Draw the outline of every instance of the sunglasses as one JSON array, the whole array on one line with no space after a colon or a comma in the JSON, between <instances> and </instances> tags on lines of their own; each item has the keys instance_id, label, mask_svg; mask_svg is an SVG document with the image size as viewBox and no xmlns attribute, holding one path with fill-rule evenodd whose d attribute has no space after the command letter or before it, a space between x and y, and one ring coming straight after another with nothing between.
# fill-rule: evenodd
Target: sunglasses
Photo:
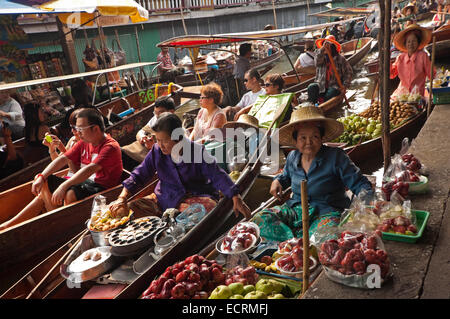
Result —
<instances>
[{"instance_id":1,"label":"sunglasses","mask_svg":"<svg viewBox=\"0 0 450 319\"><path fill-rule=\"evenodd\" d=\"M87 129L88 128L95 126L93 125L88 125L90 126L82 127L73 127L77 132L81 132Z\"/></svg>"},{"instance_id":2,"label":"sunglasses","mask_svg":"<svg viewBox=\"0 0 450 319\"><path fill-rule=\"evenodd\" d=\"M248 79L244 79L243 82L245 83L249 81Z\"/></svg>"},{"instance_id":3,"label":"sunglasses","mask_svg":"<svg viewBox=\"0 0 450 319\"><path fill-rule=\"evenodd\" d=\"M264 86L267 87L274 85L271 83L264 83Z\"/></svg>"}]
</instances>

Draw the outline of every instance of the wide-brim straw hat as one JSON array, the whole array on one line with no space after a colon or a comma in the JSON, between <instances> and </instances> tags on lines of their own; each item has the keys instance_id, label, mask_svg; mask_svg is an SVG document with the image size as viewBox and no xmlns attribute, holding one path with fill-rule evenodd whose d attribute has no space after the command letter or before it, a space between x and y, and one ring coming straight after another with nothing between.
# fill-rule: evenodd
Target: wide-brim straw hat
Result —
<instances>
[{"instance_id":1,"label":"wide-brim straw hat","mask_svg":"<svg viewBox=\"0 0 450 319\"><path fill-rule=\"evenodd\" d=\"M344 128L343 124L334 119L328 118L324 116L323 111L319 108L315 106L305 106L293 111L290 120L288 124L280 128L279 133L279 144L283 146L291 146L296 147L296 142L292 135L293 131L298 129L298 127L302 124L313 122L319 122L324 128L324 135L321 142L328 142L340 136L344 132Z\"/></svg>"},{"instance_id":2,"label":"wide-brim straw hat","mask_svg":"<svg viewBox=\"0 0 450 319\"><path fill-rule=\"evenodd\" d=\"M238 119L237 121L231 121L224 124L223 128L243 128L244 130L249 128L260 129L259 126L259 122L257 118L248 114L242 114Z\"/></svg>"},{"instance_id":3,"label":"wide-brim straw hat","mask_svg":"<svg viewBox=\"0 0 450 319\"><path fill-rule=\"evenodd\" d=\"M324 45L322 44L326 41L331 43L334 44L338 52L342 51L341 50L341 45L336 41L334 36L332 35L328 35L327 37L318 39L315 43L316 43L317 48L319 49Z\"/></svg>"},{"instance_id":4,"label":"wide-brim straw hat","mask_svg":"<svg viewBox=\"0 0 450 319\"><path fill-rule=\"evenodd\" d=\"M415 11L412 13L416 14L418 13L418 9L414 4L410 2L410 3L407 4L401 11L402 14L405 15L408 8L411 8Z\"/></svg>"},{"instance_id":5,"label":"wide-brim straw hat","mask_svg":"<svg viewBox=\"0 0 450 319\"><path fill-rule=\"evenodd\" d=\"M422 27L416 24L412 24L400 32L395 36L393 41L396 48L401 51L404 52L408 52L407 48L406 47L406 42L405 44L407 34L412 31L414 32L418 32L420 33L420 37L421 39L419 44L417 50L421 50L422 49L430 42L432 35L432 30L425 28Z\"/></svg>"}]
</instances>

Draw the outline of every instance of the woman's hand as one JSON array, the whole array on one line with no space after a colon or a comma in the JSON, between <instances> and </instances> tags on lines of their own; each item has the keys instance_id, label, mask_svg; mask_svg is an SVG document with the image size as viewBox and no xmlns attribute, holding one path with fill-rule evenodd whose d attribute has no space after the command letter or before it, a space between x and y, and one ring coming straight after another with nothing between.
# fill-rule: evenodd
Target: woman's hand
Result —
<instances>
[{"instance_id":1,"label":"woman's hand","mask_svg":"<svg viewBox=\"0 0 450 319\"><path fill-rule=\"evenodd\" d=\"M270 194L276 198L280 201L283 199L281 197L283 189L281 184L276 178L272 183L270 189Z\"/></svg>"},{"instance_id":2,"label":"woman's hand","mask_svg":"<svg viewBox=\"0 0 450 319\"><path fill-rule=\"evenodd\" d=\"M233 200L233 209L235 213L235 215L237 218L239 213L240 213L244 216L246 220L250 219L251 215L251 211L250 209L243 200L241 196L240 195L236 195L232 198Z\"/></svg>"},{"instance_id":3,"label":"woman's hand","mask_svg":"<svg viewBox=\"0 0 450 319\"><path fill-rule=\"evenodd\" d=\"M51 135L53 134L46 133L44 138L42 142L42 144L48 147L49 148L49 152L52 153L56 151L56 149L60 149L63 145L61 141L56 135ZM49 135L52 140L52 142L48 142L46 138Z\"/></svg>"},{"instance_id":4,"label":"woman's hand","mask_svg":"<svg viewBox=\"0 0 450 319\"><path fill-rule=\"evenodd\" d=\"M237 121L242 114L244 114L243 110L245 109L242 109L236 113L234 117L234 121Z\"/></svg>"},{"instance_id":5,"label":"woman's hand","mask_svg":"<svg viewBox=\"0 0 450 319\"><path fill-rule=\"evenodd\" d=\"M119 197L118 199L110 204L109 209L112 217L114 217L119 216L124 217L122 216L124 212L128 212L127 213L125 216L128 214L129 210L126 199L122 197Z\"/></svg>"}]
</instances>

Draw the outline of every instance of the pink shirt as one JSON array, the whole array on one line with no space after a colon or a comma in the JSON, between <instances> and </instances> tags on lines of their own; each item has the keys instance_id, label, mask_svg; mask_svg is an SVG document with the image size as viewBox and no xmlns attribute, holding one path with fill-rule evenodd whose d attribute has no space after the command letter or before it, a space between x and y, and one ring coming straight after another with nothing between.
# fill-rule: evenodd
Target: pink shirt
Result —
<instances>
[{"instance_id":1,"label":"pink shirt","mask_svg":"<svg viewBox=\"0 0 450 319\"><path fill-rule=\"evenodd\" d=\"M411 93L416 85L418 89L418 93L423 97L425 93L425 80L430 77L431 62L426 52L422 50L415 52L410 58L407 53L401 53L396 59L391 68L391 78L394 78L398 74L400 81L399 86L393 95L395 95L401 88L406 89Z\"/></svg>"}]
</instances>

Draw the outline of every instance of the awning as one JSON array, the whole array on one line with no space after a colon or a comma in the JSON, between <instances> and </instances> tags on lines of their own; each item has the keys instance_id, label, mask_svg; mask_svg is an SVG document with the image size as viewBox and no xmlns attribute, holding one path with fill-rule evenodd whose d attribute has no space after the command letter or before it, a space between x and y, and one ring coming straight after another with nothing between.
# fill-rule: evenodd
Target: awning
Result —
<instances>
[{"instance_id":1,"label":"awning","mask_svg":"<svg viewBox=\"0 0 450 319\"><path fill-rule=\"evenodd\" d=\"M322 17L338 17L345 16L343 17L356 16L360 16L369 15L374 12L374 9L366 8L334 8L320 12L309 14L309 16Z\"/></svg>"},{"instance_id":2,"label":"awning","mask_svg":"<svg viewBox=\"0 0 450 319\"><path fill-rule=\"evenodd\" d=\"M209 45L239 42L262 39L270 39L276 37L286 36L318 30L338 24L346 23L355 20L363 19L365 17L359 17L346 20L300 27L250 32L209 35L190 35L172 38L157 44L157 47L170 47L191 48Z\"/></svg>"},{"instance_id":3,"label":"awning","mask_svg":"<svg viewBox=\"0 0 450 319\"><path fill-rule=\"evenodd\" d=\"M63 81L78 78L85 77L102 74L110 72L118 71L135 68L138 68L146 66L155 65L159 62L142 62L140 63L136 63L128 64L111 68L93 71L74 74L45 78L19 82L0 84L0 91L4 90L17 88L48 83L49 82Z\"/></svg>"},{"instance_id":4,"label":"awning","mask_svg":"<svg viewBox=\"0 0 450 319\"><path fill-rule=\"evenodd\" d=\"M49 12L44 10L39 9L26 5L25 5L18 3L5 0L0 0L0 14L45 14Z\"/></svg>"}]
</instances>

